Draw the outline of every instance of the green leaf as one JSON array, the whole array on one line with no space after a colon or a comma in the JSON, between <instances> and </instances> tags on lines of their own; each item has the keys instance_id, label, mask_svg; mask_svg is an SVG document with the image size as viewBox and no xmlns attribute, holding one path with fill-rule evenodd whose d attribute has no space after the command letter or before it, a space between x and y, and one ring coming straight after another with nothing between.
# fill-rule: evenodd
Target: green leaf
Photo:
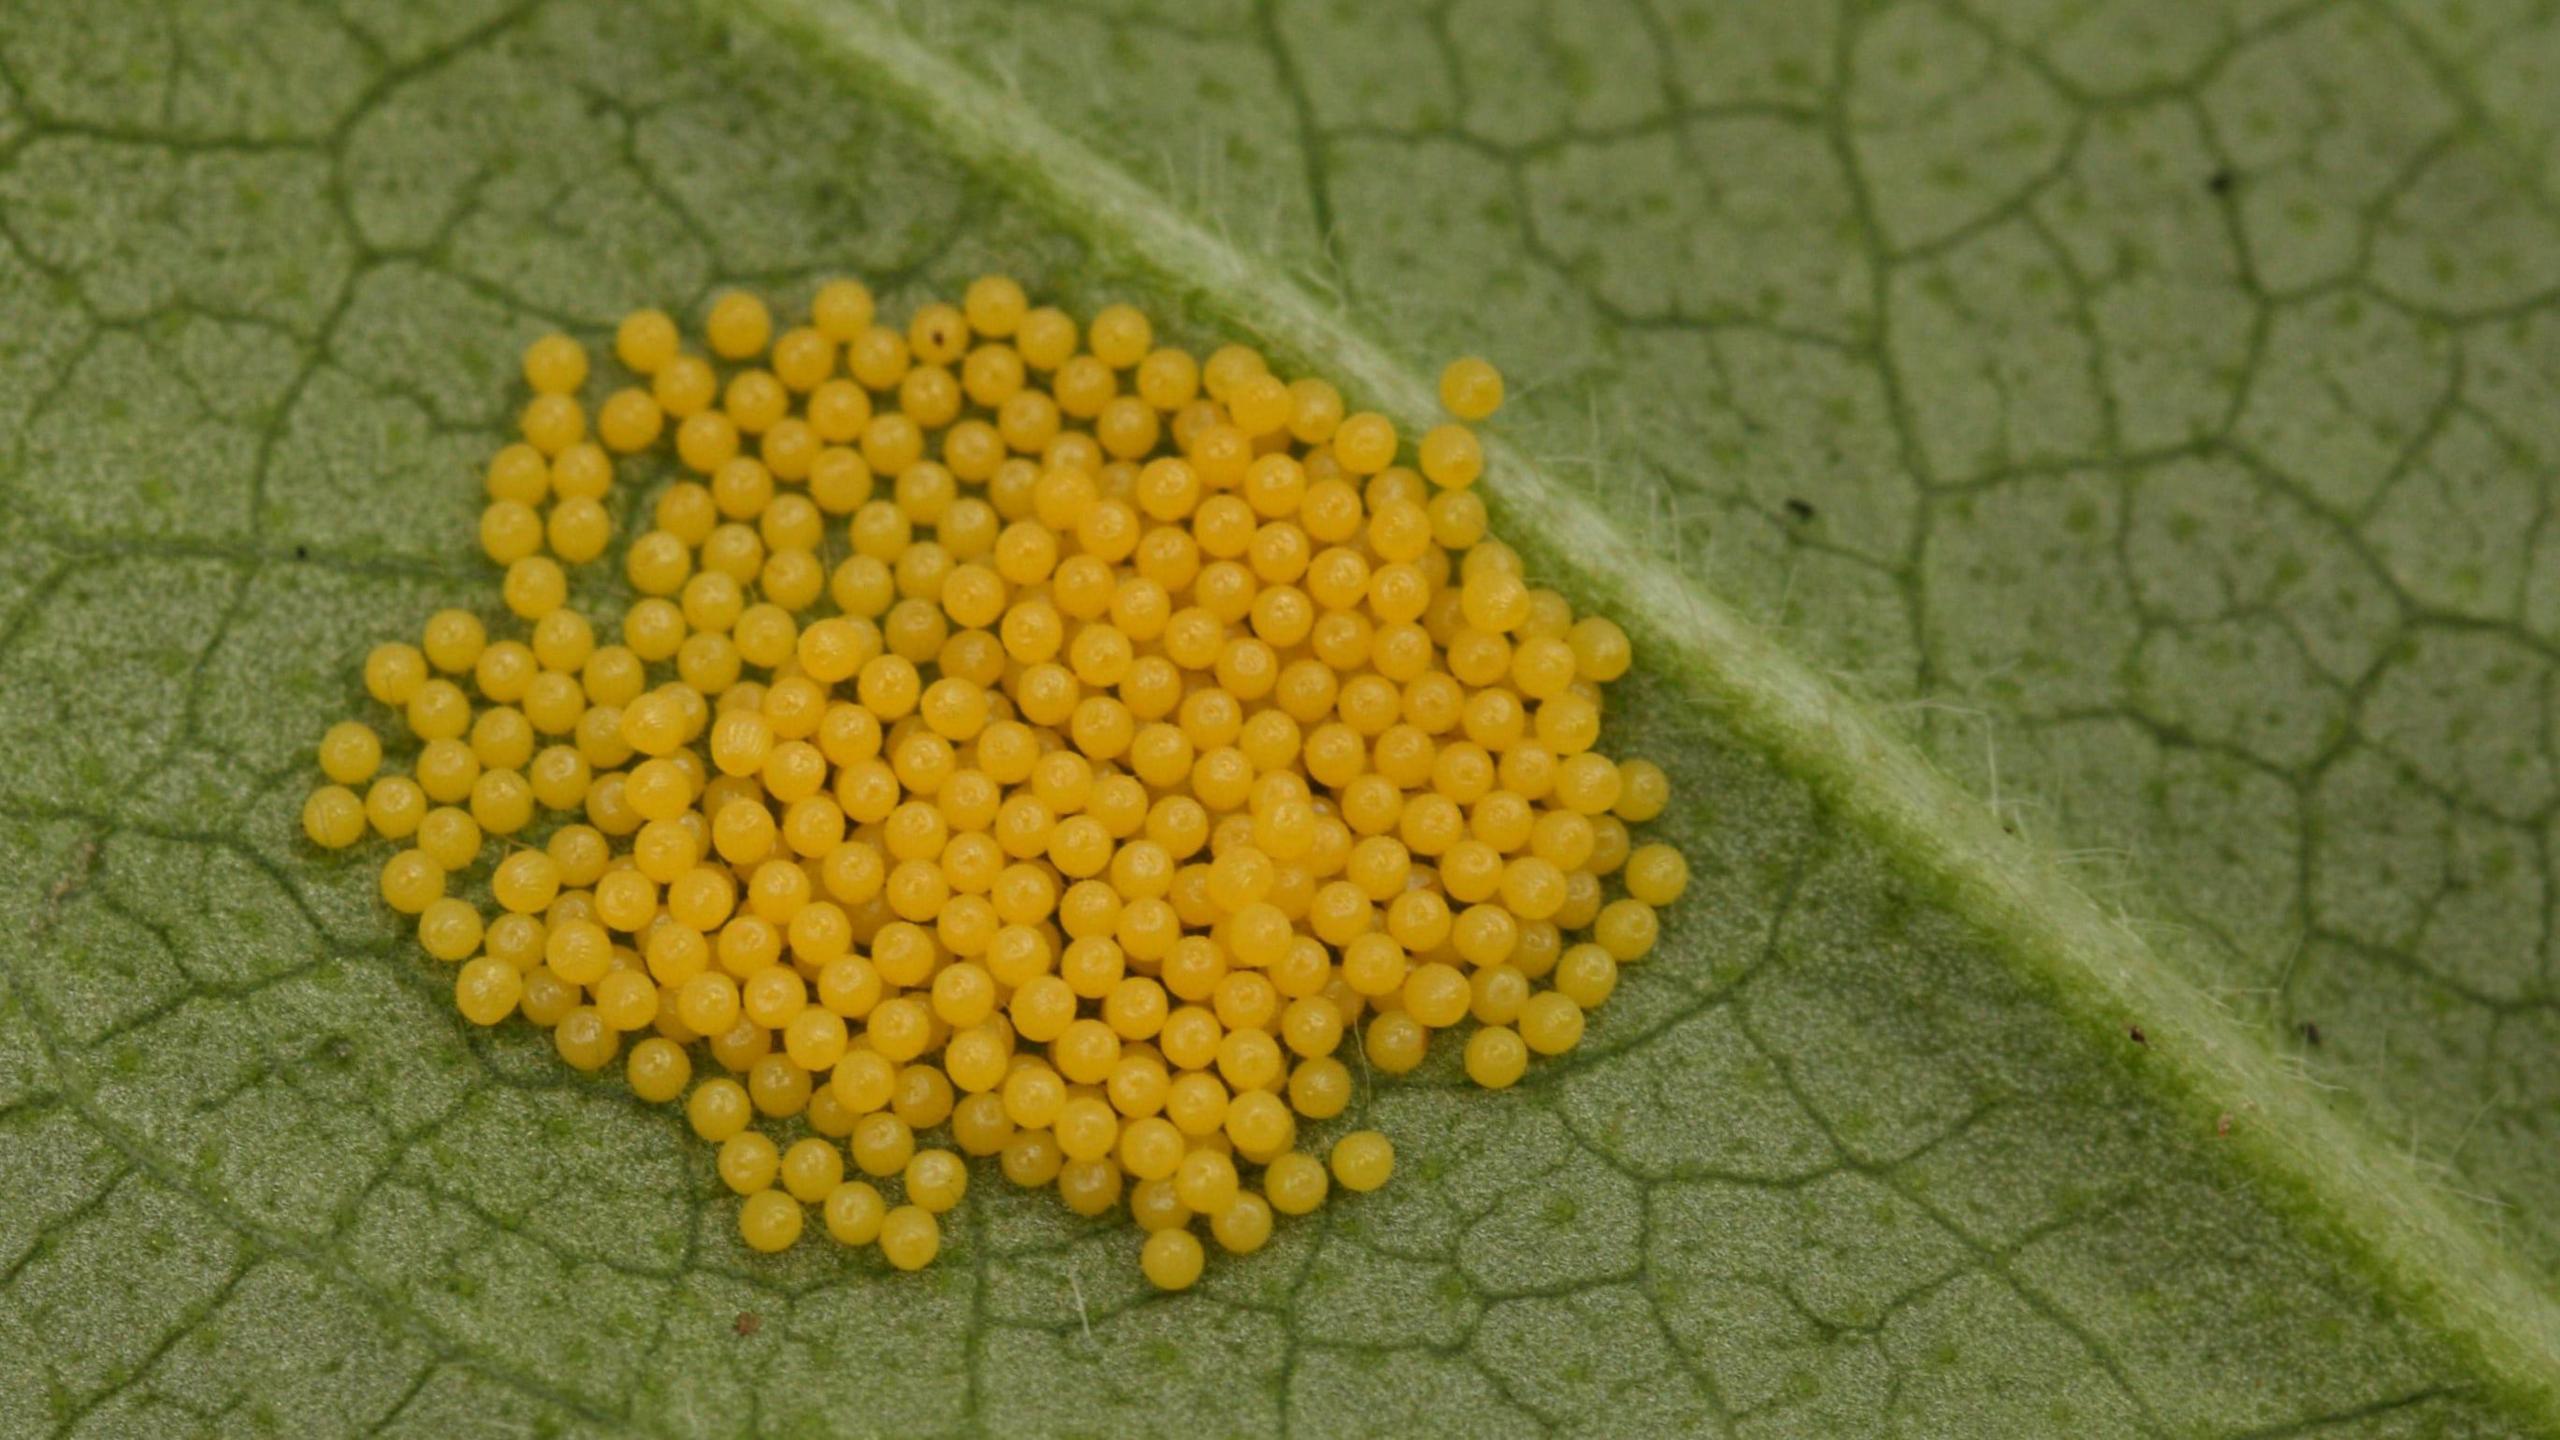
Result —
<instances>
[{"instance_id":1,"label":"green leaf","mask_svg":"<svg viewBox=\"0 0 2560 1440\"><path fill-rule=\"evenodd\" d=\"M2547 19L2384 5L1984 7L1243 4L1141 8L738 0L754 22L583 0L510 7L123 3L13 8L0 59L0 879L0 1431L342 1433L1443 1432L2503 1435L2559 1428L2560 1080L2546 962L2553 592L2536 578L2554 389ZM791 294L852 268L901 302L995 266L1079 304L1135 296L1201 337L1243 331L1410 417L1438 357L1479 350L1513 374L1493 494L1542 575L1636 622L1647 656L1612 731L1675 767L1694 890L1575 1056L1494 1097L1435 1065L1360 1102L1404 1157L1396 1184L1296 1225L1178 1300L1144 1294L1128 1229L981 1183L940 1266L914 1278L813 1245L775 1261L742 1252L706 1154L668 1113L566 1073L536 1036L471 1034L355 859L315 857L293 827L316 733L359 701L355 657L439 603L494 604L468 540L476 467L512 418L512 355L531 334L748 282Z\"/></svg>"}]
</instances>

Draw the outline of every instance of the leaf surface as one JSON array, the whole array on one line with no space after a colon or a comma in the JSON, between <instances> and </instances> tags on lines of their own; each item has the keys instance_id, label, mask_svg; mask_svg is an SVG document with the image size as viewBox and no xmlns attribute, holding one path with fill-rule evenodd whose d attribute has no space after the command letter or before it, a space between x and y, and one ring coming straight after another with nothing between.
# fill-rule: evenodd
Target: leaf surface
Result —
<instances>
[{"instance_id":1,"label":"leaf surface","mask_svg":"<svg viewBox=\"0 0 2560 1440\"><path fill-rule=\"evenodd\" d=\"M786 40L656 7L155 6L24 7L0 33L0 485L0 985L0 1430L715 1434L1545 1430L1767 1434L2531 1435L2552 1428L2553 1060L2545 986L2546 649L2533 571L2553 362L2530 38L2348 4L2295 11L1545 7L868 8L841 0L757 0ZM705 1152L668 1113L567 1075L537 1036L465 1033L433 968L371 899L372 864L315 859L293 828L313 737L357 700L355 657L437 604L494 600L466 537L524 339L745 281L791 294L848 267L901 301L999 265L1079 304L1131 294L1209 336L1243 329L1408 415L1437 356L1480 349L1515 377L1495 493L1543 574L1636 620L1648 647L1611 741L1672 762L1698 883L1574 1058L1491 1098L1439 1063L1361 1102L1401 1146L1400 1176L1169 1301L1142 1294L1129 1233L981 1183L943 1264L915 1278L812 1244L777 1262L744 1254Z\"/></svg>"}]
</instances>

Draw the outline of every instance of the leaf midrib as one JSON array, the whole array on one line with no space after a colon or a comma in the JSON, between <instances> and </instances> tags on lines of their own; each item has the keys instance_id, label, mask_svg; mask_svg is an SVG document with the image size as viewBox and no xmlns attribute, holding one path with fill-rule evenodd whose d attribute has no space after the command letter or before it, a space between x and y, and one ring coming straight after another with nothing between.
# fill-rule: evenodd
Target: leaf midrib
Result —
<instances>
[{"instance_id":1,"label":"leaf midrib","mask_svg":"<svg viewBox=\"0 0 2560 1440\"><path fill-rule=\"evenodd\" d=\"M1495 506L1512 529L1573 560L1581 597L1618 615L1693 697L1838 809L2086 1025L2119 1038L2134 1023L2145 1033L2143 1076L2200 1125L2232 1112L2249 1117L2228 1139L2271 1189L2320 1214L2339 1249L2467 1353L2492 1385L2537 1419L2560 1430L2560 1303L2419 1171L2415 1158L2338 1113L2250 1027L2185 978L2126 925L2098 907L2047 849L2008 833L1991 810L1859 701L1688 577L1641 554L1615 522L1501 436L1486 437ZM929 48L894 20L852 0L700 0L712 14L749 16L795 39L864 93L915 122L961 162L1001 185L1110 259L1164 286L1210 316L1317 370L1409 429L1438 419L1431 384L1281 269L1236 247L1009 94Z\"/></svg>"}]
</instances>

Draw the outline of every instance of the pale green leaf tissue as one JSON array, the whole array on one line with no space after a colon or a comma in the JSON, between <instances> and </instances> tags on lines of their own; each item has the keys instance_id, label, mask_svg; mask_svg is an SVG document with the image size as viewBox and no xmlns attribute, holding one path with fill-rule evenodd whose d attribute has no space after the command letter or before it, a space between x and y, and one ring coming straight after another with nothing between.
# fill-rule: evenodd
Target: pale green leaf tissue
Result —
<instances>
[{"instance_id":1,"label":"pale green leaf tissue","mask_svg":"<svg viewBox=\"0 0 2560 1440\"><path fill-rule=\"evenodd\" d=\"M1285 0L407 4L0 0L0 1334L0 1435L1711 1434L1745 1436L2524 1436L2560 1433L2560 1005L2553 983L2560 802L2560 19L2529 3L1675 0ZM1645 659L1612 712L1612 743L1668 762L1697 883L1577 1054L1502 1096L1465 1087L1445 1058L1359 1103L1401 1146L1399 1175L1168 1300L1144 1289L1129 1229L982 1183L935 1269L910 1277L822 1244L751 1256L703 1148L671 1113L565 1071L536 1034L472 1032L373 889L370 851L323 858L295 829L315 736L358 702L357 657L441 604L493 605L496 578L470 545L478 463L507 431L523 342L746 283L792 298L848 269L904 304L998 267L1078 307L1134 297L1198 340L1241 333L1412 420L1442 359L1482 352L1511 375L1490 493L1538 575L1633 621Z\"/></svg>"}]
</instances>

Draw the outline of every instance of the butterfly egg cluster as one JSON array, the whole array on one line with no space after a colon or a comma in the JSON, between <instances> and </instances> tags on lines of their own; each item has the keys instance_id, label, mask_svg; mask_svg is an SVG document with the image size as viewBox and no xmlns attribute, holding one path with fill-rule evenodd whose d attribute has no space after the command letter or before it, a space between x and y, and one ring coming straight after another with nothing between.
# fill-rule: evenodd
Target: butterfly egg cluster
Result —
<instances>
[{"instance_id":1,"label":"butterfly egg cluster","mask_svg":"<svg viewBox=\"0 0 2560 1440\"><path fill-rule=\"evenodd\" d=\"M363 678L417 743L399 775L371 728L350 720L319 746L328 784L308 797L304 829L321 846L389 838L379 887L456 968L455 999L484 1026L521 1015L573 1068L623 1072L651 1102L681 1100L733 1190L744 1240L761 1251L795 1244L816 1206L825 1232L898 1267L928 1264L970 1178L963 1156L987 1158L1014 1184L1054 1188L1085 1216L1124 1205L1145 1233L1143 1272L1166 1289L1197 1280L1205 1253L1194 1224L1236 1253L1337 1187L1365 1191L1394 1164L1386 1137L1367 1129L1312 1143L1356 1095L1346 1040L1371 1071L1413 1071L1440 1033L1462 1030L1465 1072L1493 1089L1571 1048L1687 882L1681 855L1628 829L1666 804L1665 772L1600 750L1603 687L1630 662L1628 638L1530 583L1473 489L1485 467L1464 423L1438 426L1410 447L1320 378L1283 379L1254 350L1157 345L1149 319L1126 305L1078 324L1009 280L881 324L861 283L818 291L808 322L777 332L770 310L745 293L710 307L701 354L643 310L620 325L613 351L634 378L589 411L589 356L547 336L525 353L522 437L487 472L481 539L521 638L494 638L483 619L449 610L366 658ZM664 484L620 563L636 596L616 636L569 606L568 571L613 549L615 459L667 446L681 478ZM1459 422L1482 420L1501 399L1496 370L1478 359L1447 368L1440 397Z\"/></svg>"}]
</instances>

